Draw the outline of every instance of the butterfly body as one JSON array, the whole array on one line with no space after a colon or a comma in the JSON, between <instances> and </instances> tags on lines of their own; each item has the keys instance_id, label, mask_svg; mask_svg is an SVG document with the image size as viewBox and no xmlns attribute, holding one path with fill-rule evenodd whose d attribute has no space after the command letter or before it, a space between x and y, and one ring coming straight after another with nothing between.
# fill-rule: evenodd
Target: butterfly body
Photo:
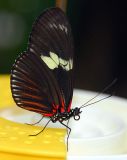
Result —
<instances>
[{"instance_id":1,"label":"butterfly body","mask_svg":"<svg viewBox=\"0 0 127 160\"><path fill-rule=\"evenodd\" d=\"M71 117L74 117L75 120L79 120L80 118L80 112L81 114L80 108L76 107L76 108L70 110L70 112L68 112L58 113L51 117L51 121L54 123L57 121L61 122L69 120Z\"/></svg>"}]
</instances>

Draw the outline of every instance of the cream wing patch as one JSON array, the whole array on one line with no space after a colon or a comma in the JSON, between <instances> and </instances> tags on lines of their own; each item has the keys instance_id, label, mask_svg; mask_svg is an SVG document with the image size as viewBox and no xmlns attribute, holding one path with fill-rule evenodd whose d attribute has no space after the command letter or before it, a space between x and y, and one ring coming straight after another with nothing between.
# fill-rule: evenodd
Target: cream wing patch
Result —
<instances>
[{"instance_id":1,"label":"cream wing patch","mask_svg":"<svg viewBox=\"0 0 127 160\"><path fill-rule=\"evenodd\" d=\"M59 67L57 66L60 66L67 71L71 70L73 67L73 60L71 59L68 61L58 57L58 55L52 52L50 52L50 57L41 55L41 58L50 69L54 69Z\"/></svg>"},{"instance_id":2,"label":"cream wing patch","mask_svg":"<svg viewBox=\"0 0 127 160\"><path fill-rule=\"evenodd\" d=\"M49 57L41 55L41 58L50 69L58 68L58 65Z\"/></svg>"},{"instance_id":3,"label":"cream wing patch","mask_svg":"<svg viewBox=\"0 0 127 160\"><path fill-rule=\"evenodd\" d=\"M48 58L52 57L51 58L58 66L59 64L59 60L58 55L54 54L56 53L50 52L50 57Z\"/></svg>"}]
</instances>

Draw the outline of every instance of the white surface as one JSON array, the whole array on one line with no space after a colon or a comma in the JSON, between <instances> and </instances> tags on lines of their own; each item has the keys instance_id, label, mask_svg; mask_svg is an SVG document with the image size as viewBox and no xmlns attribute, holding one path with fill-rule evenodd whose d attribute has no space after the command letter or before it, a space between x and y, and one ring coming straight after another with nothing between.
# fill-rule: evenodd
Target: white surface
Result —
<instances>
[{"instance_id":1,"label":"white surface","mask_svg":"<svg viewBox=\"0 0 127 160\"><path fill-rule=\"evenodd\" d=\"M127 100L117 97L113 97L112 95L112 97L100 102L93 105L87 107L82 110L84 112L82 112L80 121L76 122L72 121L71 119L70 125L72 129L72 133L70 136L69 141L69 145L68 160L123 160L127 159ZM73 103L74 103L76 107L81 105L96 95L97 94L93 92L76 90ZM94 100L96 101L101 98L106 96L107 95L102 95L98 97Z\"/></svg>"},{"instance_id":2,"label":"white surface","mask_svg":"<svg viewBox=\"0 0 127 160\"><path fill-rule=\"evenodd\" d=\"M112 96L109 98L93 105L91 105L82 109L81 118L79 121L74 121L73 118L70 121L69 125L72 129L72 131L69 140L69 151L67 156L69 160L123 160L127 159L127 100L122 98ZM41 118L40 115L21 109L17 107L15 108L16 112L8 107L6 110L1 111L0 116L4 117L10 120L15 121L22 123L33 123L37 121ZM87 91L75 90L74 94L73 103L74 108L79 107L86 102L92 98L96 95L96 93ZM50 127L61 127L59 123L53 124L51 122ZM96 101L101 98L107 95L102 95L98 97L93 101ZM43 120L40 125L44 125L46 122L46 120Z\"/></svg>"},{"instance_id":3,"label":"white surface","mask_svg":"<svg viewBox=\"0 0 127 160\"><path fill-rule=\"evenodd\" d=\"M92 111L92 109L87 112L87 116L86 117L85 112L82 113L80 121L77 122L71 121L70 125L72 130L72 132L69 139L69 155L102 155L117 154L126 153L127 149L126 142L126 128L124 122L117 116L112 115L105 111L104 113L103 109L95 109L95 107ZM77 151L78 148L78 153Z\"/></svg>"}]
</instances>

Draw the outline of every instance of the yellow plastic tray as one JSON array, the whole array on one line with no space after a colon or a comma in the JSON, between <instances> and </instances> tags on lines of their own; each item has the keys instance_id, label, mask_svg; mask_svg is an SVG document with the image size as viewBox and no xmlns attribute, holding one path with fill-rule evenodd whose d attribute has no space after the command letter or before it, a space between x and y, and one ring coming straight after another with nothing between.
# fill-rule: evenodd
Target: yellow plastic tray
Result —
<instances>
[{"instance_id":1,"label":"yellow plastic tray","mask_svg":"<svg viewBox=\"0 0 127 160\"><path fill-rule=\"evenodd\" d=\"M14 106L15 104L11 96L10 85L10 76L8 75L0 75L0 107L10 106Z\"/></svg>"},{"instance_id":2,"label":"yellow plastic tray","mask_svg":"<svg viewBox=\"0 0 127 160\"><path fill-rule=\"evenodd\" d=\"M0 118L0 159L9 160L23 160L61 160L66 159L66 147L64 143L65 131L64 129L60 129L46 128L46 129L42 134L32 137L28 135L32 134L37 133L42 129L42 127L32 126L28 126L30 125L16 123L2 118ZM0 109L3 109L4 107L11 106L11 107L15 105L11 96L10 87L9 76L7 75L0 75Z\"/></svg>"}]
</instances>

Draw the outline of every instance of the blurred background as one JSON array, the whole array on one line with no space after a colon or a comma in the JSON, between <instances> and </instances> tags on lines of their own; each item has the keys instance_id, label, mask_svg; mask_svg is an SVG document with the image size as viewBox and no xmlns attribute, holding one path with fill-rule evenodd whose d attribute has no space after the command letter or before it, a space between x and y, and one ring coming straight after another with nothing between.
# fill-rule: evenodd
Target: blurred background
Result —
<instances>
[{"instance_id":1,"label":"blurred background","mask_svg":"<svg viewBox=\"0 0 127 160\"><path fill-rule=\"evenodd\" d=\"M26 0L5 0L0 2L0 74L10 74L10 71L15 59L22 51L26 50L28 41L29 34L31 30L32 25L38 15L45 9L49 7L58 6L65 10L67 14L71 24L74 37L75 47L75 87L78 88L97 91L100 91L107 85L115 78L118 78L116 85L115 91L117 96L127 97L127 75L126 71L127 67L127 49L126 44L127 40L127 6L126 1L108 0L70 0Z\"/></svg>"}]
</instances>

